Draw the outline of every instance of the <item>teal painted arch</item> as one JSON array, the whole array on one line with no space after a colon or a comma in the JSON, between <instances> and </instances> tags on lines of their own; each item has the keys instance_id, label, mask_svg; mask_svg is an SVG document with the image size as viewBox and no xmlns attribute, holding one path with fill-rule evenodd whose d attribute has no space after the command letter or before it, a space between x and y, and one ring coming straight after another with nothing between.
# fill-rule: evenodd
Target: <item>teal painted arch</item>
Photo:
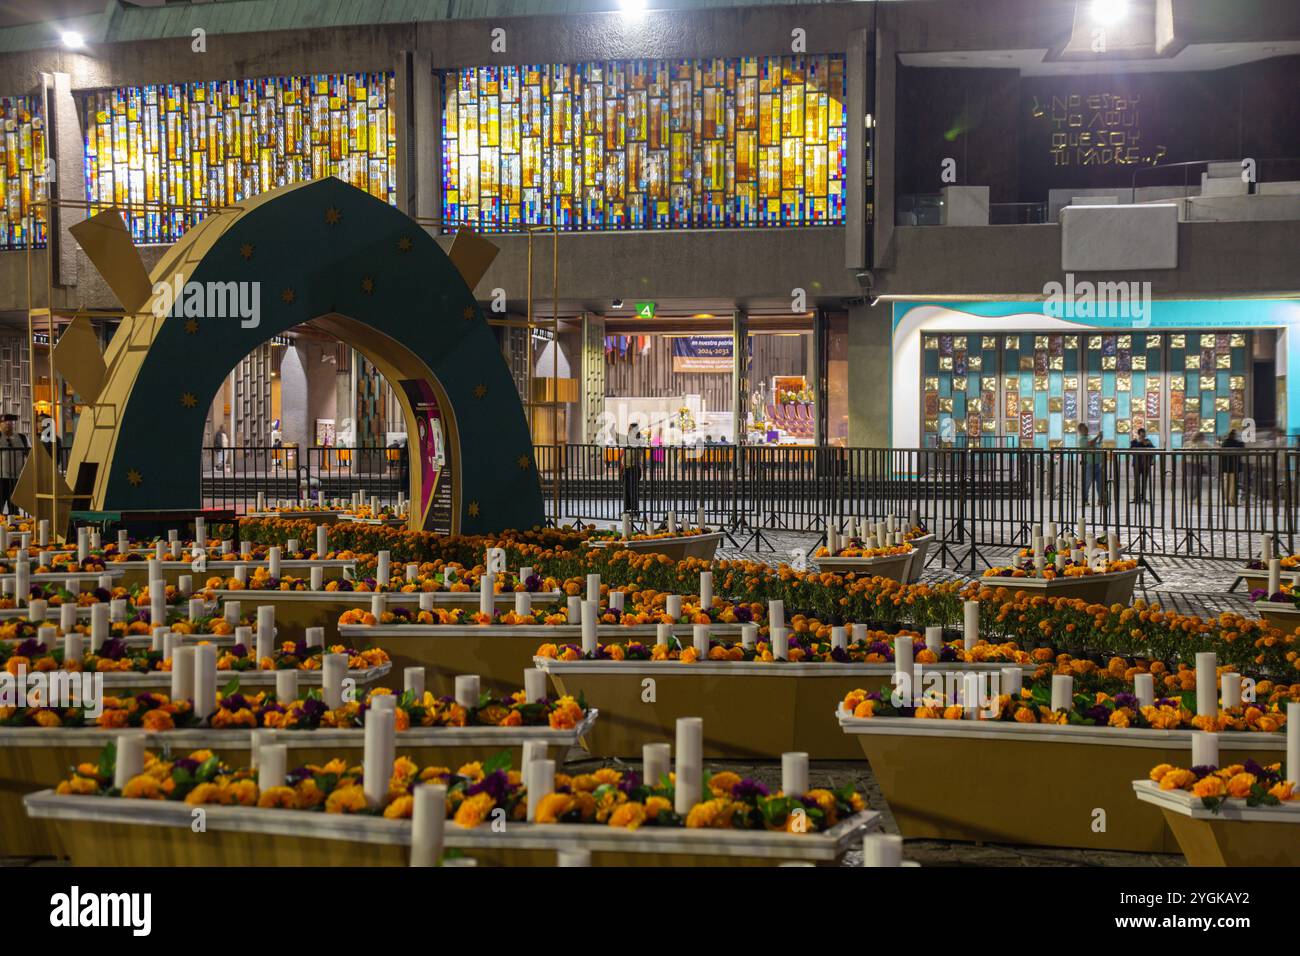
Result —
<instances>
[{"instance_id":1,"label":"teal painted arch","mask_svg":"<svg viewBox=\"0 0 1300 956\"><path fill-rule=\"evenodd\" d=\"M526 417L515 386L497 342L465 281L437 242L405 214L334 177L286 189L238 215L196 265L182 269L187 281L201 283L260 283L260 323L245 329L238 316L167 316L148 349L122 413L102 506L115 510L198 508L203 429L208 407L227 376L240 360L271 337L313 319L340 315L368 331L344 339L363 352L396 343L422 361L449 405L456 432L452 450L458 474L457 528L466 534L536 526L543 521L542 499Z\"/></svg>"}]
</instances>

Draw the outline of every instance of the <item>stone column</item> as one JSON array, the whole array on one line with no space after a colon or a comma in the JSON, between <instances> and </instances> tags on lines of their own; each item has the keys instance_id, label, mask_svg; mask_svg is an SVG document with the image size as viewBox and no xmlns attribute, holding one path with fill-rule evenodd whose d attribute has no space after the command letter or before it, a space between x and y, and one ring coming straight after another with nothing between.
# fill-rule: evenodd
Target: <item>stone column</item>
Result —
<instances>
[{"instance_id":1,"label":"stone column","mask_svg":"<svg viewBox=\"0 0 1300 956\"><path fill-rule=\"evenodd\" d=\"M850 307L848 316L849 332L848 358L849 444L853 447L888 447L890 442L892 379L892 303L880 302L874 307L865 302Z\"/></svg>"}]
</instances>

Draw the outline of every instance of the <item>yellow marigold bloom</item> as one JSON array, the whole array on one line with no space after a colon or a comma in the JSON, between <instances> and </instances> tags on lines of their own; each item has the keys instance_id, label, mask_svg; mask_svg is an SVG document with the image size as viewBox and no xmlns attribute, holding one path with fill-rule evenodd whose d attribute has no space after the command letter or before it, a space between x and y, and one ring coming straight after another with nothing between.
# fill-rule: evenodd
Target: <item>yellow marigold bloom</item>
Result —
<instances>
[{"instance_id":1,"label":"yellow marigold bloom","mask_svg":"<svg viewBox=\"0 0 1300 956\"><path fill-rule=\"evenodd\" d=\"M659 796L651 796L646 800L645 807L645 814L647 820L655 820L660 812L671 812L673 808L672 803L666 798Z\"/></svg>"},{"instance_id":2,"label":"yellow marigold bloom","mask_svg":"<svg viewBox=\"0 0 1300 956\"><path fill-rule=\"evenodd\" d=\"M624 802L609 816L609 826L630 829L636 829L646 820L646 807L638 802Z\"/></svg>"},{"instance_id":3,"label":"yellow marigold bloom","mask_svg":"<svg viewBox=\"0 0 1300 956\"><path fill-rule=\"evenodd\" d=\"M96 780L83 776L75 775L68 780L61 781L56 790L59 795L92 795L98 792L98 784Z\"/></svg>"},{"instance_id":4,"label":"yellow marigold bloom","mask_svg":"<svg viewBox=\"0 0 1300 956\"><path fill-rule=\"evenodd\" d=\"M1241 798L1249 796L1251 789L1257 781L1257 777L1253 774L1243 772L1237 774L1230 779L1227 784L1227 789L1230 796Z\"/></svg>"},{"instance_id":5,"label":"yellow marigold bloom","mask_svg":"<svg viewBox=\"0 0 1300 956\"><path fill-rule=\"evenodd\" d=\"M227 791L231 802L243 806L256 806L258 799L258 788L256 782L250 778L232 782L228 787Z\"/></svg>"},{"instance_id":6,"label":"yellow marigold bloom","mask_svg":"<svg viewBox=\"0 0 1300 956\"><path fill-rule=\"evenodd\" d=\"M561 817L572 809L573 799L569 794L551 793L541 798L537 808L535 822L541 824L556 823Z\"/></svg>"},{"instance_id":7,"label":"yellow marigold bloom","mask_svg":"<svg viewBox=\"0 0 1300 956\"><path fill-rule=\"evenodd\" d=\"M122 797L130 799L163 799L163 795L160 782L153 776L146 774L141 774L130 779L122 791Z\"/></svg>"},{"instance_id":8,"label":"yellow marigold bloom","mask_svg":"<svg viewBox=\"0 0 1300 956\"><path fill-rule=\"evenodd\" d=\"M354 813L362 811L367 807L363 787L353 784L338 787L326 797L325 808L326 813Z\"/></svg>"},{"instance_id":9,"label":"yellow marigold bloom","mask_svg":"<svg viewBox=\"0 0 1300 956\"><path fill-rule=\"evenodd\" d=\"M414 797L409 794L403 794L392 800L384 810L383 817L390 819L407 819L412 817Z\"/></svg>"},{"instance_id":10,"label":"yellow marigold bloom","mask_svg":"<svg viewBox=\"0 0 1300 956\"><path fill-rule=\"evenodd\" d=\"M1108 722L1108 726L1115 727L1126 728L1130 726L1130 720L1128 711L1124 708L1118 708L1111 713Z\"/></svg>"},{"instance_id":11,"label":"yellow marigold bloom","mask_svg":"<svg viewBox=\"0 0 1300 956\"><path fill-rule=\"evenodd\" d=\"M186 804L194 806L208 804L227 804L231 802L231 796L227 789L217 784L208 782L199 784L191 790L185 799Z\"/></svg>"},{"instance_id":12,"label":"yellow marigold bloom","mask_svg":"<svg viewBox=\"0 0 1300 956\"><path fill-rule=\"evenodd\" d=\"M1269 789L1269 794L1280 801L1286 801L1295 799L1295 784L1290 781L1281 781Z\"/></svg>"},{"instance_id":13,"label":"yellow marigold bloom","mask_svg":"<svg viewBox=\"0 0 1300 956\"><path fill-rule=\"evenodd\" d=\"M466 798L457 809L453 821L459 826L466 828L472 828L478 826L484 821L495 805L494 799L489 793L483 792Z\"/></svg>"},{"instance_id":14,"label":"yellow marigold bloom","mask_svg":"<svg viewBox=\"0 0 1300 956\"><path fill-rule=\"evenodd\" d=\"M1178 768L1174 768L1165 773L1159 780L1159 787L1163 790L1172 790L1185 789L1195 782L1195 775L1189 770Z\"/></svg>"},{"instance_id":15,"label":"yellow marigold bloom","mask_svg":"<svg viewBox=\"0 0 1300 956\"><path fill-rule=\"evenodd\" d=\"M464 777L475 783L482 781L484 774L481 762L476 761L461 766L456 772L457 776Z\"/></svg>"},{"instance_id":16,"label":"yellow marigold bloom","mask_svg":"<svg viewBox=\"0 0 1300 956\"><path fill-rule=\"evenodd\" d=\"M1192 793L1197 797L1204 798L1211 798L1222 797L1227 790L1223 782L1218 776L1210 775L1196 782L1192 789Z\"/></svg>"},{"instance_id":17,"label":"yellow marigold bloom","mask_svg":"<svg viewBox=\"0 0 1300 956\"><path fill-rule=\"evenodd\" d=\"M715 796L730 796L741 780L740 776L728 770L712 775L709 782L709 786Z\"/></svg>"},{"instance_id":18,"label":"yellow marigold bloom","mask_svg":"<svg viewBox=\"0 0 1300 956\"><path fill-rule=\"evenodd\" d=\"M297 806L297 796L293 788L286 786L279 786L270 788L262 792L258 798L257 807L266 808L293 809Z\"/></svg>"}]
</instances>

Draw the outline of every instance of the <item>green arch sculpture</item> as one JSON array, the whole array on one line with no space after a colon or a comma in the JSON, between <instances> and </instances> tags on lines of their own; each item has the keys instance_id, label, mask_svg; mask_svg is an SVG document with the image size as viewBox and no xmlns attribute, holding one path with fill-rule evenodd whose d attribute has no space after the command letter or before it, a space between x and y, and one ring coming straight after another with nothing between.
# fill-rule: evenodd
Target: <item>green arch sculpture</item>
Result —
<instances>
[{"instance_id":1,"label":"green arch sculpture","mask_svg":"<svg viewBox=\"0 0 1300 956\"><path fill-rule=\"evenodd\" d=\"M410 436L412 525L429 525L418 455L415 398L432 396L444 422L451 480L450 529L453 533L480 533L539 525L543 519L541 492L522 403L495 339L462 275L436 241L403 212L333 177L276 189L208 217L167 252L152 274L155 294L140 312L125 319L108 347L106 385L79 421L69 468L70 480L93 489L91 507L103 510L187 509L199 507L201 443L207 409L228 374L245 355L272 337L310 320L336 335L374 361L399 396ZM259 283L260 322L247 328L238 316L153 315L160 283Z\"/></svg>"}]
</instances>

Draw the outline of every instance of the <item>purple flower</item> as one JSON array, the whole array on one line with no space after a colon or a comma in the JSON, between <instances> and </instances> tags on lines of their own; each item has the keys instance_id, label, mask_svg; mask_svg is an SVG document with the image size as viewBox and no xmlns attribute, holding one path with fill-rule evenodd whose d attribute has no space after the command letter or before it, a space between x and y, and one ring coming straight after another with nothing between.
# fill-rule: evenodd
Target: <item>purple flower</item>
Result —
<instances>
[{"instance_id":1,"label":"purple flower","mask_svg":"<svg viewBox=\"0 0 1300 956\"><path fill-rule=\"evenodd\" d=\"M892 648L884 642L880 641L873 641L868 648L868 653L877 654L887 659L893 659Z\"/></svg>"},{"instance_id":2,"label":"purple flower","mask_svg":"<svg viewBox=\"0 0 1300 956\"><path fill-rule=\"evenodd\" d=\"M29 658L45 652L44 645L40 644L35 638L29 638L19 643L14 655Z\"/></svg>"},{"instance_id":3,"label":"purple flower","mask_svg":"<svg viewBox=\"0 0 1300 956\"><path fill-rule=\"evenodd\" d=\"M751 609L747 606L742 605L734 608L734 613L738 622L743 623L751 623L753 620L753 615Z\"/></svg>"},{"instance_id":4,"label":"purple flower","mask_svg":"<svg viewBox=\"0 0 1300 956\"><path fill-rule=\"evenodd\" d=\"M224 710L237 711L249 707L247 699L241 694L235 693L220 700L220 705Z\"/></svg>"},{"instance_id":5,"label":"purple flower","mask_svg":"<svg viewBox=\"0 0 1300 956\"><path fill-rule=\"evenodd\" d=\"M353 591L354 589L352 582L347 580L340 580L338 583L338 591Z\"/></svg>"},{"instance_id":6,"label":"purple flower","mask_svg":"<svg viewBox=\"0 0 1300 956\"><path fill-rule=\"evenodd\" d=\"M630 796L635 789L640 786L641 781L640 775L633 771L628 771L623 774L617 788L625 794Z\"/></svg>"},{"instance_id":7,"label":"purple flower","mask_svg":"<svg viewBox=\"0 0 1300 956\"><path fill-rule=\"evenodd\" d=\"M770 795L769 787L758 781L748 777L742 779L732 791L733 797L739 800L753 799Z\"/></svg>"},{"instance_id":8,"label":"purple flower","mask_svg":"<svg viewBox=\"0 0 1300 956\"><path fill-rule=\"evenodd\" d=\"M843 648L837 646L832 649L830 653L830 657L834 662L841 663L849 663L851 660L847 651Z\"/></svg>"},{"instance_id":9,"label":"purple flower","mask_svg":"<svg viewBox=\"0 0 1300 956\"><path fill-rule=\"evenodd\" d=\"M173 769L178 769L187 771L193 773L200 766L199 762L188 757L182 757L175 760L173 765Z\"/></svg>"},{"instance_id":10,"label":"purple flower","mask_svg":"<svg viewBox=\"0 0 1300 956\"><path fill-rule=\"evenodd\" d=\"M1126 692L1120 692L1115 695L1115 702L1117 708L1127 707L1136 710L1139 706L1139 701L1135 696Z\"/></svg>"},{"instance_id":11,"label":"purple flower","mask_svg":"<svg viewBox=\"0 0 1300 956\"><path fill-rule=\"evenodd\" d=\"M500 803L508 793L510 788L509 780L505 771L498 770L484 776L480 782L470 785L465 792L468 797L476 794L485 792L491 795L496 802Z\"/></svg>"},{"instance_id":12,"label":"purple flower","mask_svg":"<svg viewBox=\"0 0 1300 956\"><path fill-rule=\"evenodd\" d=\"M1098 704L1091 707L1084 711L1084 715L1098 724L1103 726L1108 724L1110 714L1110 710L1103 705Z\"/></svg>"},{"instance_id":13,"label":"purple flower","mask_svg":"<svg viewBox=\"0 0 1300 956\"><path fill-rule=\"evenodd\" d=\"M524 582L525 591L534 592L540 591L543 583L542 578L536 574L531 574Z\"/></svg>"},{"instance_id":14,"label":"purple flower","mask_svg":"<svg viewBox=\"0 0 1300 956\"><path fill-rule=\"evenodd\" d=\"M99 653L99 657L111 660L117 660L124 656L126 652L126 647L125 642L118 638L111 638L102 644Z\"/></svg>"},{"instance_id":15,"label":"purple flower","mask_svg":"<svg viewBox=\"0 0 1300 956\"><path fill-rule=\"evenodd\" d=\"M111 591L101 587L95 587L91 593L99 603L107 603L111 601Z\"/></svg>"},{"instance_id":16,"label":"purple flower","mask_svg":"<svg viewBox=\"0 0 1300 956\"><path fill-rule=\"evenodd\" d=\"M1191 770L1195 775L1198 780L1211 775L1215 773L1218 768L1212 765L1199 765L1191 767Z\"/></svg>"},{"instance_id":17,"label":"purple flower","mask_svg":"<svg viewBox=\"0 0 1300 956\"><path fill-rule=\"evenodd\" d=\"M942 648L939 654L939 660L942 662L953 662L957 660L957 654L954 648L946 644Z\"/></svg>"},{"instance_id":18,"label":"purple flower","mask_svg":"<svg viewBox=\"0 0 1300 956\"><path fill-rule=\"evenodd\" d=\"M1264 589L1252 589L1249 596L1251 601L1258 601L1268 597L1268 591Z\"/></svg>"},{"instance_id":19,"label":"purple flower","mask_svg":"<svg viewBox=\"0 0 1300 956\"><path fill-rule=\"evenodd\" d=\"M237 657L244 657L248 655L248 649L243 643L236 643L231 650L232 654Z\"/></svg>"},{"instance_id":20,"label":"purple flower","mask_svg":"<svg viewBox=\"0 0 1300 956\"><path fill-rule=\"evenodd\" d=\"M313 723L317 722L321 719L328 709L324 702L315 698L309 698L304 701L301 709L304 717L308 722Z\"/></svg>"}]
</instances>

